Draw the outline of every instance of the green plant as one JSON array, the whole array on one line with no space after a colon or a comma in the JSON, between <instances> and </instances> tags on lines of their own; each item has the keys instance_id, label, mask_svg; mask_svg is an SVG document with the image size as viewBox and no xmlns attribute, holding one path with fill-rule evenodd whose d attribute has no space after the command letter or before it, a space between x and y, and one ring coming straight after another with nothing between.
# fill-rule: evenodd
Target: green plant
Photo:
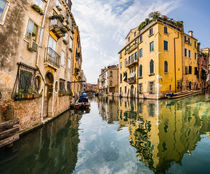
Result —
<instances>
[{"instance_id":1,"label":"green plant","mask_svg":"<svg viewBox=\"0 0 210 174\"><path fill-rule=\"evenodd\" d=\"M43 12L43 11L38 5L34 4L31 6L31 7L41 15L45 14Z\"/></svg>"},{"instance_id":2,"label":"green plant","mask_svg":"<svg viewBox=\"0 0 210 174\"><path fill-rule=\"evenodd\" d=\"M29 88L28 90L28 94L33 94L34 93L34 89L33 88Z\"/></svg>"},{"instance_id":3,"label":"green plant","mask_svg":"<svg viewBox=\"0 0 210 174\"><path fill-rule=\"evenodd\" d=\"M138 27L139 32L141 30L146 26L145 21L143 21Z\"/></svg>"},{"instance_id":4,"label":"green plant","mask_svg":"<svg viewBox=\"0 0 210 174\"><path fill-rule=\"evenodd\" d=\"M62 33L66 33L68 31L66 27L61 27L60 29Z\"/></svg>"},{"instance_id":5,"label":"green plant","mask_svg":"<svg viewBox=\"0 0 210 174\"><path fill-rule=\"evenodd\" d=\"M183 26L183 22L181 21L176 21L175 24L178 28L182 28Z\"/></svg>"},{"instance_id":6,"label":"green plant","mask_svg":"<svg viewBox=\"0 0 210 174\"><path fill-rule=\"evenodd\" d=\"M68 25L65 25L66 29L69 31L70 31L70 27L69 29Z\"/></svg>"},{"instance_id":7,"label":"green plant","mask_svg":"<svg viewBox=\"0 0 210 174\"><path fill-rule=\"evenodd\" d=\"M54 15L49 18L52 19L56 19L60 20L61 24L64 20L64 19L63 15L59 14L61 15Z\"/></svg>"},{"instance_id":8,"label":"green plant","mask_svg":"<svg viewBox=\"0 0 210 174\"><path fill-rule=\"evenodd\" d=\"M62 11L62 8L61 7L57 5L56 8L60 11Z\"/></svg>"},{"instance_id":9,"label":"green plant","mask_svg":"<svg viewBox=\"0 0 210 174\"><path fill-rule=\"evenodd\" d=\"M149 14L149 18L153 20L154 21L158 19L160 17L161 13L158 11L154 11L156 12L152 12Z\"/></svg>"}]
</instances>

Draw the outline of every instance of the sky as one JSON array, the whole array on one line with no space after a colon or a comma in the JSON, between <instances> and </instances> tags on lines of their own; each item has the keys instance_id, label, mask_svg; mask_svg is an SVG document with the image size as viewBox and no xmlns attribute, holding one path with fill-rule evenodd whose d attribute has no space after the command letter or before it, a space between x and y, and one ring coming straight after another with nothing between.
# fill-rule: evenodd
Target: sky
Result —
<instances>
[{"instance_id":1,"label":"sky","mask_svg":"<svg viewBox=\"0 0 210 174\"><path fill-rule=\"evenodd\" d=\"M77 24L79 26L82 48L83 63L82 67L86 76L88 83L96 83L101 70L106 66L114 64L118 64L118 53L125 45L125 38L129 31L139 25L148 15L151 11L159 11L163 14L166 15L175 20L180 20L184 21L185 31L194 30L194 37L198 39L201 44L201 48L210 47L210 37L209 33L210 29L210 0L72 0L72 11Z\"/></svg>"}]
</instances>

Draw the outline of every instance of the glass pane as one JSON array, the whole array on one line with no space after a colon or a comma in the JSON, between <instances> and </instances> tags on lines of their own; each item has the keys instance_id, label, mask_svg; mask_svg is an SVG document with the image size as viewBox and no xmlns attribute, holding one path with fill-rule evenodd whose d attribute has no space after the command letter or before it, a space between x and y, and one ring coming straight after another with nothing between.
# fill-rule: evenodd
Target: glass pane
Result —
<instances>
[{"instance_id":1,"label":"glass pane","mask_svg":"<svg viewBox=\"0 0 210 174\"><path fill-rule=\"evenodd\" d=\"M33 27L33 23L30 19L28 23L28 28L27 33L31 33L32 35Z\"/></svg>"},{"instance_id":2,"label":"glass pane","mask_svg":"<svg viewBox=\"0 0 210 174\"><path fill-rule=\"evenodd\" d=\"M6 5L6 1L4 0L0 0L0 19L2 15L5 7Z\"/></svg>"}]
</instances>

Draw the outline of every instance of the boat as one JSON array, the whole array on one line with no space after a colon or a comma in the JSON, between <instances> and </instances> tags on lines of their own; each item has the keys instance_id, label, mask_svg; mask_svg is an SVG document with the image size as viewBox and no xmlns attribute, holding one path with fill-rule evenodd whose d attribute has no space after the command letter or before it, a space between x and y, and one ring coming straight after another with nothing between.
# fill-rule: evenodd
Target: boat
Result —
<instances>
[{"instance_id":1,"label":"boat","mask_svg":"<svg viewBox=\"0 0 210 174\"><path fill-rule=\"evenodd\" d=\"M83 93L75 103L74 108L77 109L89 109L90 108L90 104L88 100L88 97L86 93Z\"/></svg>"}]
</instances>

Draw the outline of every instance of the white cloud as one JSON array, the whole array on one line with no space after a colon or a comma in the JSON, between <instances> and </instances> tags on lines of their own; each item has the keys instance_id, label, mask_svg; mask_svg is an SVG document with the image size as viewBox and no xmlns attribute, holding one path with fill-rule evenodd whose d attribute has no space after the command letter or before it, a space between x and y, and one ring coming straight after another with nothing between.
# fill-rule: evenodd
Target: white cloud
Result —
<instances>
[{"instance_id":1,"label":"white cloud","mask_svg":"<svg viewBox=\"0 0 210 174\"><path fill-rule=\"evenodd\" d=\"M88 82L95 83L97 82L98 75L100 74L100 69L105 66L118 63L118 51L123 47L125 43L124 39L130 29L136 27L143 20L147 17L150 12L155 11L159 11L164 14L166 14L178 7L180 1L174 0L149 0L151 1L143 0L78 0L72 0L73 6L72 10L76 21L78 26L79 26L82 45L83 57L83 68L87 78Z\"/></svg>"}]
</instances>

